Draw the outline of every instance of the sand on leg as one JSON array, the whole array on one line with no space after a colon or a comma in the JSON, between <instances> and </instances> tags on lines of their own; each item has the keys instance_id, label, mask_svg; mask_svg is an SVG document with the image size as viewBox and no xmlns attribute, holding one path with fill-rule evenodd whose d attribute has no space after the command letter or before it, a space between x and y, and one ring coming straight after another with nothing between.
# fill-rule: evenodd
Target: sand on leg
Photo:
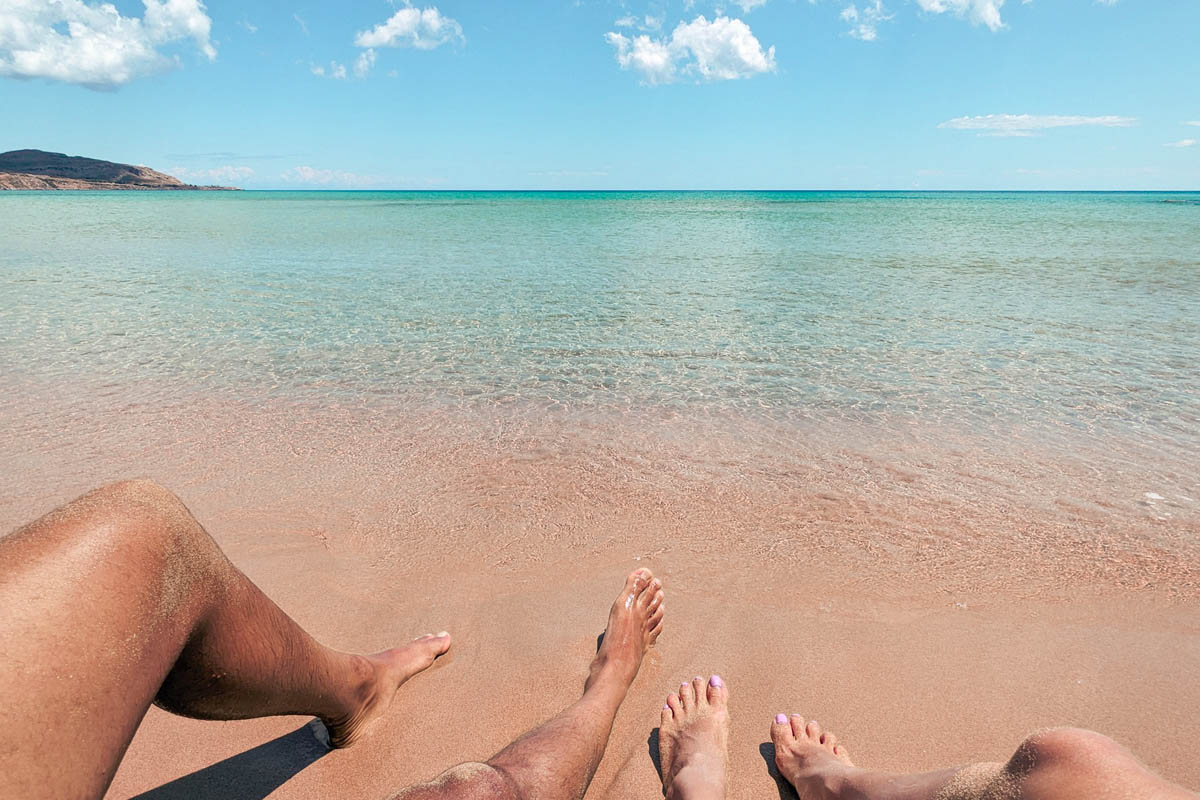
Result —
<instances>
[{"instance_id":1,"label":"sand on leg","mask_svg":"<svg viewBox=\"0 0 1200 800\"><path fill-rule=\"evenodd\" d=\"M128 481L96 489L0 540L0 736L0 797L99 797L104 793L137 727L152 702L172 712L205 719L236 719L285 714L313 715L325 721L334 747L351 744L388 705L400 684L427 667L450 646L449 634L426 635L402 647L367 656L339 652L320 645L236 569L176 496L150 481Z\"/></svg>"},{"instance_id":2,"label":"sand on leg","mask_svg":"<svg viewBox=\"0 0 1200 800\"><path fill-rule=\"evenodd\" d=\"M693 681L682 683L678 692L669 695L661 713L659 748L664 794L668 800L721 800L725 798L727 785L729 720L728 707L728 690L720 676L714 674L707 681L698 675Z\"/></svg>"},{"instance_id":3,"label":"sand on leg","mask_svg":"<svg viewBox=\"0 0 1200 800\"><path fill-rule=\"evenodd\" d=\"M582 697L558 715L529 732L485 762L472 762L453 767L431 782L403 790L395 800L580 800L586 791L606 749L614 718L638 671L647 650L656 641L662 629L665 606L661 584L646 568L632 572L611 608L603 640L591 665Z\"/></svg>"},{"instance_id":4,"label":"sand on leg","mask_svg":"<svg viewBox=\"0 0 1200 800\"><path fill-rule=\"evenodd\" d=\"M814 720L806 722L800 715L778 714L770 730L776 750L776 763L782 776L792 784L801 800L1014 800L1096 800L1100 798L1158 798L1162 800L1196 799L1195 795L1154 775L1125 748L1099 733L1068 727L1043 731L1027 737L1006 763L981 763L918 774L891 773L862 769L853 764L844 746Z\"/></svg>"}]
</instances>

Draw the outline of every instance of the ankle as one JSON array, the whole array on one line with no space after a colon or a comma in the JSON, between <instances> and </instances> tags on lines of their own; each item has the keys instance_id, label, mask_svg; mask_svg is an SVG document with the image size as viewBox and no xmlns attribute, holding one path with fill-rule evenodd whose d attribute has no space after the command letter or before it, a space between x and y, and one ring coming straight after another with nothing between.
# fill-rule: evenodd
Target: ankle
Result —
<instances>
[{"instance_id":1,"label":"ankle","mask_svg":"<svg viewBox=\"0 0 1200 800\"><path fill-rule=\"evenodd\" d=\"M586 689L603 686L610 686L625 691L631 686L638 672L640 664L631 664L618 657L615 658L602 652L595 657L589 668L589 675L585 685Z\"/></svg>"},{"instance_id":2,"label":"ankle","mask_svg":"<svg viewBox=\"0 0 1200 800\"><path fill-rule=\"evenodd\" d=\"M836 768L825 768L818 770L800 770L791 776L786 776L797 789L801 797L814 800L836 800L848 796L854 796L852 774L857 768L840 766Z\"/></svg>"},{"instance_id":3,"label":"ankle","mask_svg":"<svg viewBox=\"0 0 1200 800\"><path fill-rule=\"evenodd\" d=\"M666 793L666 800L724 800L726 792L725 778L726 768L724 759L714 754L702 754L698 753L676 769Z\"/></svg>"}]
</instances>

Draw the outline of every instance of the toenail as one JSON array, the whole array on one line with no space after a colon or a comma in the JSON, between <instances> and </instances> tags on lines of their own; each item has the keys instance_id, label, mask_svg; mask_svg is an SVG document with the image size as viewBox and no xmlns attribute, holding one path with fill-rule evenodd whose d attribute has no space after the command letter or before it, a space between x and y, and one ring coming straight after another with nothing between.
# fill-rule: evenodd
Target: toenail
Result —
<instances>
[{"instance_id":1,"label":"toenail","mask_svg":"<svg viewBox=\"0 0 1200 800\"><path fill-rule=\"evenodd\" d=\"M663 710L670 710L670 706L666 704L664 704Z\"/></svg>"},{"instance_id":2,"label":"toenail","mask_svg":"<svg viewBox=\"0 0 1200 800\"><path fill-rule=\"evenodd\" d=\"M784 724L788 722L787 717L784 713L780 713L776 715L775 720L777 724Z\"/></svg>"},{"instance_id":3,"label":"toenail","mask_svg":"<svg viewBox=\"0 0 1200 800\"><path fill-rule=\"evenodd\" d=\"M709 681L710 685L716 688L720 688L724 687L724 683L720 676L714 674Z\"/></svg>"},{"instance_id":4,"label":"toenail","mask_svg":"<svg viewBox=\"0 0 1200 800\"><path fill-rule=\"evenodd\" d=\"M694 677L696 681L701 681L703 680L702 676L698 676L700 675Z\"/></svg>"},{"instance_id":5,"label":"toenail","mask_svg":"<svg viewBox=\"0 0 1200 800\"><path fill-rule=\"evenodd\" d=\"M444 631L444 630L435 635L438 637L445 637L449 636L449 635L448 631Z\"/></svg>"}]
</instances>

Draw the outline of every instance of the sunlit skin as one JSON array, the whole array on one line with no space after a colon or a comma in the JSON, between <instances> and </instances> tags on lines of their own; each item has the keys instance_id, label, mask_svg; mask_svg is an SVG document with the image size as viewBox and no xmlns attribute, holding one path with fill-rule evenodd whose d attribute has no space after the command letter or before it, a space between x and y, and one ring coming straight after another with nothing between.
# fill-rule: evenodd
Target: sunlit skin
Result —
<instances>
[{"instance_id":1,"label":"sunlit skin","mask_svg":"<svg viewBox=\"0 0 1200 800\"><path fill-rule=\"evenodd\" d=\"M150 704L190 717L223 720L287 714L310 715L323 720L331 747L353 746L388 708L397 689L451 648L449 633L426 634L396 648L369 655L338 652L318 643L233 566L176 495L150 481L131 481L98 488L0 540L0 727L11 732L0 751L0 796L21 798L102 797ZM644 569L632 572L611 608L604 640L591 664L582 699L485 762L455 767L430 784L401 792L400 797L581 798L604 752L614 716L662 626L664 612L662 584ZM47 753L72 753L72 758L46 758Z\"/></svg>"}]
</instances>

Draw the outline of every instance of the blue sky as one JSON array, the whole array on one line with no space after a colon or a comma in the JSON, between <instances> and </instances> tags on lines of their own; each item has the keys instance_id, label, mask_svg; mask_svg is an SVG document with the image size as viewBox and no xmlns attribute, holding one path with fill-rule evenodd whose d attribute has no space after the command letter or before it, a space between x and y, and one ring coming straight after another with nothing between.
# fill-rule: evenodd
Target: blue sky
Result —
<instances>
[{"instance_id":1,"label":"blue sky","mask_svg":"<svg viewBox=\"0 0 1200 800\"><path fill-rule=\"evenodd\" d=\"M524 188L669 189L736 188L1200 189L1200 3L1196 0L859 0L671 0L576 0L512 3L448 0L436 3L190 0L0 0L0 151L30 147L142 164L197 182L260 188Z\"/></svg>"}]
</instances>

